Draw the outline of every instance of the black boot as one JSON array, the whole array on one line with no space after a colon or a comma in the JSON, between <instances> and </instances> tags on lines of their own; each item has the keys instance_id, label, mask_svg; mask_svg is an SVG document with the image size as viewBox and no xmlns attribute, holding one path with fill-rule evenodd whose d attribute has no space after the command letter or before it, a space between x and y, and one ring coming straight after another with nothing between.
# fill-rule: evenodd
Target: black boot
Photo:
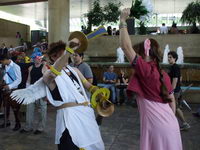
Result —
<instances>
[{"instance_id":1,"label":"black boot","mask_svg":"<svg viewBox=\"0 0 200 150\"><path fill-rule=\"evenodd\" d=\"M21 127L21 125L18 121L18 123L16 123L14 129L13 127L13 131L18 131Z\"/></svg>"}]
</instances>

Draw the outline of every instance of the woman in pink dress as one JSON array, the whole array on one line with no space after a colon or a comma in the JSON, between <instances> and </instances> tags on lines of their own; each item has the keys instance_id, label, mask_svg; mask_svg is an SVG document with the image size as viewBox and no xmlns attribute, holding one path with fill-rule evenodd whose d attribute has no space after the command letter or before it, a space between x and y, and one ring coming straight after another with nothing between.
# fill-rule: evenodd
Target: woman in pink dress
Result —
<instances>
[{"instance_id":1,"label":"woman in pink dress","mask_svg":"<svg viewBox=\"0 0 200 150\"><path fill-rule=\"evenodd\" d=\"M159 46L156 40L152 39L147 39L143 42L140 43L135 46L135 50L132 48L132 44L129 36L127 31L127 27L126 20L130 13L130 9L125 9L121 12L120 21L120 44L127 58L131 64L135 71L135 72L132 76L128 87L128 91L132 91L136 93L137 97L137 101L139 109L140 115L141 130L140 133L140 150L182 150L182 145L179 126L177 120L175 116L175 101L171 84L169 76L161 69L159 65L160 59L160 53ZM137 55L135 51L136 49L140 56Z\"/></svg>"}]
</instances>

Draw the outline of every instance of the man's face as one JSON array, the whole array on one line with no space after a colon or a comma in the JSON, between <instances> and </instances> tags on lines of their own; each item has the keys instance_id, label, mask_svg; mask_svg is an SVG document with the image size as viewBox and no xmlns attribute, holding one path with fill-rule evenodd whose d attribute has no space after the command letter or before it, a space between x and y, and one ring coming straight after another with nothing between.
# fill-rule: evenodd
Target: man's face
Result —
<instances>
[{"instance_id":1,"label":"man's face","mask_svg":"<svg viewBox=\"0 0 200 150\"><path fill-rule=\"evenodd\" d=\"M73 59L74 63L78 63L82 62L82 57L79 57L81 56L77 53L75 53L71 56L73 56Z\"/></svg>"},{"instance_id":2,"label":"man's face","mask_svg":"<svg viewBox=\"0 0 200 150\"><path fill-rule=\"evenodd\" d=\"M41 64L42 62L42 58L40 57L36 57L34 60L35 63L37 64Z\"/></svg>"},{"instance_id":3,"label":"man's face","mask_svg":"<svg viewBox=\"0 0 200 150\"><path fill-rule=\"evenodd\" d=\"M173 55L168 55L168 60L169 64L173 64L177 61L174 60L176 59L171 56Z\"/></svg>"},{"instance_id":4,"label":"man's face","mask_svg":"<svg viewBox=\"0 0 200 150\"><path fill-rule=\"evenodd\" d=\"M62 56L65 50L60 50L59 52L51 54L49 57L55 62L58 58Z\"/></svg>"},{"instance_id":5,"label":"man's face","mask_svg":"<svg viewBox=\"0 0 200 150\"><path fill-rule=\"evenodd\" d=\"M114 66L110 66L109 69L110 72L113 72L114 70Z\"/></svg>"}]
</instances>

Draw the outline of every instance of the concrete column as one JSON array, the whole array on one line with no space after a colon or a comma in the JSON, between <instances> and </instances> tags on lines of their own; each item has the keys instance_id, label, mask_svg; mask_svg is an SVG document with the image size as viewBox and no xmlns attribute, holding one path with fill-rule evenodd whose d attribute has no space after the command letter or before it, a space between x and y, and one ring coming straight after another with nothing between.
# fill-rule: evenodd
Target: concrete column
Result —
<instances>
[{"instance_id":1,"label":"concrete column","mask_svg":"<svg viewBox=\"0 0 200 150\"><path fill-rule=\"evenodd\" d=\"M48 35L49 43L56 42L60 40L67 42L67 40L69 36L69 28L70 10L70 0L50 0L48 1L49 19L49 33Z\"/></svg>"},{"instance_id":2,"label":"concrete column","mask_svg":"<svg viewBox=\"0 0 200 150\"><path fill-rule=\"evenodd\" d=\"M94 2L94 0L89 0L88 5L88 10L91 10L92 8L92 6Z\"/></svg>"}]
</instances>

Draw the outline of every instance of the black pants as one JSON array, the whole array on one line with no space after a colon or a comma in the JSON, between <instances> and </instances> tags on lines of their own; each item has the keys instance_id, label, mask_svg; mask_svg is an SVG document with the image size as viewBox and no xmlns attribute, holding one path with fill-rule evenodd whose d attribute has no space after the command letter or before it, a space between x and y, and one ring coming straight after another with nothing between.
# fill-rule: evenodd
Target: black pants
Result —
<instances>
[{"instance_id":1,"label":"black pants","mask_svg":"<svg viewBox=\"0 0 200 150\"><path fill-rule=\"evenodd\" d=\"M11 99L10 94L11 93L8 93L4 92L3 94L3 98L4 106L6 109L6 117L8 122L10 118L10 106L13 110L15 119L15 123L19 123L18 124L20 123L19 115L20 105L22 104L19 104L15 101Z\"/></svg>"},{"instance_id":2,"label":"black pants","mask_svg":"<svg viewBox=\"0 0 200 150\"><path fill-rule=\"evenodd\" d=\"M68 129L64 129L66 130L64 131L61 138L60 139L60 144L58 146L58 150L79 150L79 148L74 144L70 135Z\"/></svg>"}]
</instances>

